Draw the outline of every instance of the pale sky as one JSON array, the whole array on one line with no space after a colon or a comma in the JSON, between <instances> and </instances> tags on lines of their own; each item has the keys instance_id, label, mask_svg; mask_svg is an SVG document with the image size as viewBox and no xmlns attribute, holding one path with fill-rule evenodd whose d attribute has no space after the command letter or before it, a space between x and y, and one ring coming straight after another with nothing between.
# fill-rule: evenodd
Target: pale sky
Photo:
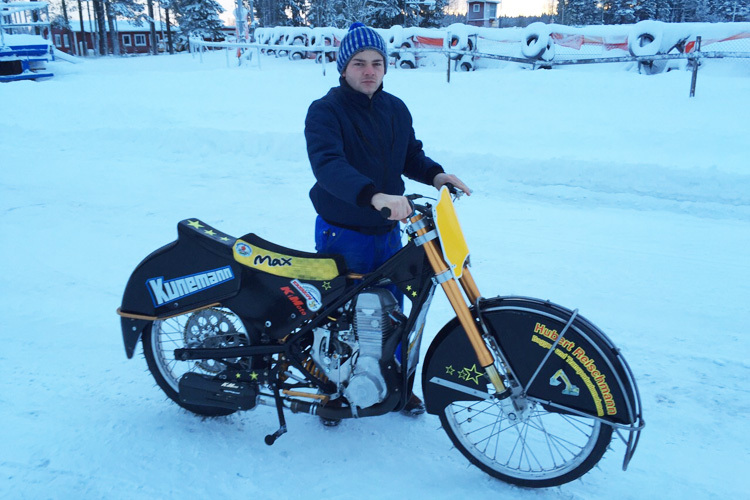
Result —
<instances>
[{"instance_id":1,"label":"pale sky","mask_svg":"<svg viewBox=\"0 0 750 500\"><path fill-rule=\"evenodd\" d=\"M498 15L502 15L511 17L524 15L525 16L531 16L540 15L544 13L551 13L554 5L553 1L547 0L502 0L498 10Z\"/></svg>"},{"instance_id":2,"label":"pale sky","mask_svg":"<svg viewBox=\"0 0 750 500\"><path fill-rule=\"evenodd\" d=\"M511 17L523 15L533 16L552 12L556 0L502 0L498 9L498 15ZM233 11L236 6L236 0L217 0L227 11L221 15L222 19L228 20L234 17ZM467 4L466 0L450 0L450 6L458 12L465 13L467 9Z\"/></svg>"}]
</instances>

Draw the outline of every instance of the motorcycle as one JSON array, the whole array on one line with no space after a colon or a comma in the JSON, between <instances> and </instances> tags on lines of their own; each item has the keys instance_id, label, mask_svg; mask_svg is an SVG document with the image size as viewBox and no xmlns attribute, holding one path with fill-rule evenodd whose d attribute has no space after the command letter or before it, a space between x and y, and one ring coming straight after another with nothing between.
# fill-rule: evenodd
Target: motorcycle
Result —
<instances>
[{"instance_id":1,"label":"motorcycle","mask_svg":"<svg viewBox=\"0 0 750 500\"><path fill-rule=\"evenodd\" d=\"M119 310L126 355L132 359L139 339L150 371L161 390L178 405L200 416L220 416L265 405L276 408L280 428L264 438L269 446L287 431L284 411L314 415L331 420L377 416L403 409L411 396L428 310L437 287L443 290L456 314L435 336L424 357L421 379L426 412L438 416L453 445L472 463L495 478L524 487L551 487L571 481L588 472L602 457L615 433L626 444L623 471L628 467L644 425L640 395L632 372L615 343L579 313L548 301L519 296L482 297L469 269L469 250L455 211L454 198L461 193L443 186L435 203L419 195L409 195L414 210L404 227L410 241L378 270L365 275L348 272L341 256L309 253L278 246L251 233L236 239L195 218L178 223L178 239L147 256L131 274ZM399 306L399 295L408 300L408 314Z\"/></svg>"}]
</instances>

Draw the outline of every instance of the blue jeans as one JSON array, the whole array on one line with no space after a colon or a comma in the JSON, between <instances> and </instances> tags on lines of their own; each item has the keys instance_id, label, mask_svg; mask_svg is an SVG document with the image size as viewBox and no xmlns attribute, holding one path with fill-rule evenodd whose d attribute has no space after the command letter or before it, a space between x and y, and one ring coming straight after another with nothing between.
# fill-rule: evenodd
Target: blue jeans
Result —
<instances>
[{"instance_id":1,"label":"blue jeans","mask_svg":"<svg viewBox=\"0 0 750 500\"><path fill-rule=\"evenodd\" d=\"M381 235L366 235L353 230L343 228L330 224L318 216L316 220L315 235L316 251L319 253L338 254L343 256L347 266L348 271L361 274L369 273L377 269L402 248L400 228L397 224L391 232ZM394 285L386 287L394 294L403 311L403 295Z\"/></svg>"}]
</instances>

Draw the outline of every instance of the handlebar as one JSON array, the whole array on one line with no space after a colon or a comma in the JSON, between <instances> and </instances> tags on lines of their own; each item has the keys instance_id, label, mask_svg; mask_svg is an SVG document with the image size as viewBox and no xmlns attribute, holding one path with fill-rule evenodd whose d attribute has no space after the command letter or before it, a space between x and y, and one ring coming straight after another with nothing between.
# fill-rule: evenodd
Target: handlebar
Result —
<instances>
[{"instance_id":1,"label":"handlebar","mask_svg":"<svg viewBox=\"0 0 750 500\"><path fill-rule=\"evenodd\" d=\"M387 207L383 207L380 211L381 216L386 219L390 219L391 213L392 213L391 209ZM411 212L410 213L407 217L409 217L414 213L415 209L415 205L409 197L410 196L415 196L413 195L409 195L408 194L407 199L409 202L411 208Z\"/></svg>"},{"instance_id":2,"label":"handlebar","mask_svg":"<svg viewBox=\"0 0 750 500\"><path fill-rule=\"evenodd\" d=\"M416 193L414 194L405 195L412 209L409 218L416 211L424 213L430 209L425 205L414 204L414 200L425 198L425 196ZM451 183L444 184L451 194L457 198L464 194L464 193ZM389 219L392 213L389 207L383 207L379 212L384 219Z\"/></svg>"},{"instance_id":3,"label":"handlebar","mask_svg":"<svg viewBox=\"0 0 750 500\"><path fill-rule=\"evenodd\" d=\"M423 207L419 205L416 205L413 201L424 197L420 194L410 194L405 196L409 202L411 209L411 213L406 217L410 217L414 212L416 210ZM383 207L380 211L381 216L386 219L389 219L391 215L391 210L387 207Z\"/></svg>"}]
</instances>

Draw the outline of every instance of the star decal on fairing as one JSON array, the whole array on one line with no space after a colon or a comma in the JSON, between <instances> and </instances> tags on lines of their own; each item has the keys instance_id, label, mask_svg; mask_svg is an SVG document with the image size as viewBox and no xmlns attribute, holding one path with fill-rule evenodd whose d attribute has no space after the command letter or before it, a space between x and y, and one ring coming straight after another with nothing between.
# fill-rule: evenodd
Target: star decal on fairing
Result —
<instances>
[{"instance_id":1,"label":"star decal on fairing","mask_svg":"<svg viewBox=\"0 0 750 500\"><path fill-rule=\"evenodd\" d=\"M470 368L465 367L458 372L458 378L465 381L469 382L473 382L479 386L479 377L483 375L483 373L477 370L476 364L472 364L474 365Z\"/></svg>"},{"instance_id":2,"label":"star decal on fairing","mask_svg":"<svg viewBox=\"0 0 750 500\"><path fill-rule=\"evenodd\" d=\"M218 234L211 229L203 231L208 235L211 236Z\"/></svg>"},{"instance_id":3,"label":"star decal on fairing","mask_svg":"<svg viewBox=\"0 0 750 500\"><path fill-rule=\"evenodd\" d=\"M204 227L204 226L200 224L200 222L196 220L197 221L189 221L188 224L190 226L197 229Z\"/></svg>"},{"instance_id":4,"label":"star decal on fairing","mask_svg":"<svg viewBox=\"0 0 750 500\"><path fill-rule=\"evenodd\" d=\"M477 370L476 364L472 364L474 365L470 368L465 368L460 372L459 377L464 380L473 382L479 386L479 377L483 375L483 373Z\"/></svg>"},{"instance_id":5,"label":"star decal on fairing","mask_svg":"<svg viewBox=\"0 0 750 500\"><path fill-rule=\"evenodd\" d=\"M331 289L331 285L330 282L326 281L324 281L322 285L322 288L326 291Z\"/></svg>"},{"instance_id":6,"label":"star decal on fairing","mask_svg":"<svg viewBox=\"0 0 750 500\"><path fill-rule=\"evenodd\" d=\"M456 370L451 366L453 365L450 365L446 367L446 372L448 375L452 375L454 374Z\"/></svg>"}]
</instances>

